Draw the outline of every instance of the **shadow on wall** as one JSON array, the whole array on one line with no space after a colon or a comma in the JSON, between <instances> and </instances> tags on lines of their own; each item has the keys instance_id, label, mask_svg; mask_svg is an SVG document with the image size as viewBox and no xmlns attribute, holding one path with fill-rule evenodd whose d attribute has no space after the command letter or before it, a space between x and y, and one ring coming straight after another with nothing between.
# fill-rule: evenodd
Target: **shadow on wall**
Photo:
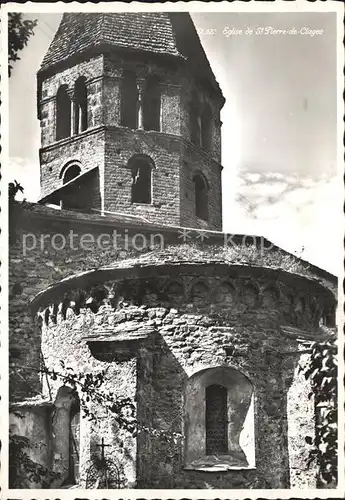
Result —
<instances>
[{"instance_id":1,"label":"shadow on wall","mask_svg":"<svg viewBox=\"0 0 345 500\"><path fill-rule=\"evenodd\" d=\"M236 487L236 479L228 475L231 470L246 469L247 479L258 475L253 468L255 464L254 415L254 397L252 384L241 372L229 367L216 367L198 372L190 378L161 335L157 335L153 351L142 349L138 360L137 381L137 407L139 427L145 428L145 432L140 432L138 438L137 473L137 488L158 487L170 488L187 486L205 487L205 479L202 473L217 472L222 474L225 488ZM219 484L218 474L213 474L207 478L214 488ZM214 390L215 386L223 388L226 392L223 400ZM237 478L244 487L245 483L241 470L241 478Z\"/></svg>"}]
</instances>

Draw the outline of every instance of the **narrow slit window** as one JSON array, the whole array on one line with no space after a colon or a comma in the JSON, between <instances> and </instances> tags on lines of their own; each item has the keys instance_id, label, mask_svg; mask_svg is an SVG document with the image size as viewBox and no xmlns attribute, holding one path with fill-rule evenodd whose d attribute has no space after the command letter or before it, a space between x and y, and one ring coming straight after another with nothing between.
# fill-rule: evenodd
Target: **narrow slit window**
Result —
<instances>
[{"instance_id":1,"label":"narrow slit window","mask_svg":"<svg viewBox=\"0 0 345 500\"><path fill-rule=\"evenodd\" d=\"M195 208L195 215L202 220L207 221L208 219L208 187L206 179L200 174L195 175L193 180L194 184Z\"/></svg>"},{"instance_id":2,"label":"narrow slit window","mask_svg":"<svg viewBox=\"0 0 345 500\"><path fill-rule=\"evenodd\" d=\"M206 455L227 454L228 448L228 441L227 437L228 433L227 410L227 388L220 385L211 385L206 388Z\"/></svg>"},{"instance_id":3,"label":"narrow slit window","mask_svg":"<svg viewBox=\"0 0 345 500\"><path fill-rule=\"evenodd\" d=\"M75 105L74 112L74 132L77 134L87 129L87 94L86 81L85 77L81 77L76 80L74 91L74 101Z\"/></svg>"},{"instance_id":4,"label":"narrow slit window","mask_svg":"<svg viewBox=\"0 0 345 500\"><path fill-rule=\"evenodd\" d=\"M201 147L208 151L211 151L212 145L212 114L210 106L206 103L203 108L203 111L201 115Z\"/></svg>"},{"instance_id":5,"label":"narrow slit window","mask_svg":"<svg viewBox=\"0 0 345 500\"><path fill-rule=\"evenodd\" d=\"M78 188L77 197L75 189L67 188L67 191L62 195L61 204L61 208L66 209L71 209L84 208L85 198L84 200L85 195L81 197L81 192ZM71 181L77 177L81 174L81 168L77 165L70 165L64 173L62 179L64 185Z\"/></svg>"},{"instance_id":6,"label":"narrow slit window","mask_svg":"<svg viewBox=\"0 0 345 500\"><path fill-rule=\"evenodd\" d=\"M150 160L145 158L138 158L131 161L132 181L132 203L150 204L152 197L151 193L152 183L152 164Z\"/></svg>"},{"instance_id":7,"label":"narrow slit window","mask_svg":"<svg viewBox=\"0 0 345 500\"><path fill-rule=\"evenodd\" d=\"M125 71L123 77L121 85L121 125L132 129L136 129L138 125L138 90L136 81L136 77L134 73L130 71Z\"/></svg>"},{"instance_id":8,"label":"narrow slit window","mask_svg":"<svg viewBox=\"0 0 345 500\"><path fill-rule=\"evenodd\" d=\"M71 136L71 101L69 96L67 92L67 86L63 84L58 90L56 98L56 140L60 140Z\"/></svg>"},{"instance_id":9,"label":"narrow slit window","mask_svg":"<svg viewBox=\"0 0 345 500\"><path fill-rule=\"evenodd\" d=\"M189 104L189 116L190 136L191 142L197 146L200 146L201 140L201 125L200 112L199 103L197 97L195 93L193 93L191 100Z\"/></svg>"},{"instance_id":10,"label":"narrow slit window","mask_svg":"<svg viewBox=\"0 0 345 500\"><path fill-rule=\"evenodd\" d=\"M157 77L152 77L148 79L144 95L143 104L143 111L144 129L149 130L160 131L160 123L161 101L161 95Z\"/></svg>"}]
</instances>

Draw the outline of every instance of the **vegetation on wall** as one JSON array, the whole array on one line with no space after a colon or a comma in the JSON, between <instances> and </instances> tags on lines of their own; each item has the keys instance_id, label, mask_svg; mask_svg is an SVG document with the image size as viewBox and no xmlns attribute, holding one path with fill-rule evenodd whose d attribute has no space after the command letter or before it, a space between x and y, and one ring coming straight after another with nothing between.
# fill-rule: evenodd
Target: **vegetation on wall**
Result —
<instances>
[{"instance_id":1,"label":"vegetation on wall","mask_svg":"<svg viewBox=\"0 0 345 500\"><path fill-rule=\"evenodd\" d=\"M309 396L315 398L317 417L315 438L306 435L306 443L311 446L309 464L316 460L320 473L320 485L332 485L336 483L337 477L337 433L337 363L335 338L331 340L312 344L310 357L306 365L302 369L306 379L311 380L312 390ZM120 428L125 429L134 436L139 432L148 432L156 434L154 429L138 429L135 414L135 404L130 398L117 398L113 392L105 388L104 382L105 372L94 373L76 373L61 361L59 370L51 370L43 365L39 372L48 379L60 380L62 384L69 386L72 392L78 393L83 415L92 421L97 421L97 415L90 410L89 402L93 401L107 410L117 422ZM29 450L32 445L27 438L16 435L10 435L10 488L21 488L26 487L28 479L40 483L45 487L49 487L49 481L54 480L54 475L40 464L33 462L28 455ZM159 437L169 445L175 447L181 436L166 433ZM19 370L14 365L12 369Z\"/></svg>"},{"instance_id":2,"label":"vegetation on wall","mask_svg":"<svg viewBox=\"0 0 345 500\"><path fill-rule=\"evenodd\" d=\"M59 380L62 385L68 386L71 390L71 395L75 394L79 401L83 415L91 421L97 421L97 415L90 410L89 404L91 400L104 408L114 417L120 428L126 430L134 436L137 431L137 423L135 417L135 404L130 398L117 398L114 393L104 387L104 380L105 372L94 373L76 373L69 367L65 367L64 362L60 360L60 369L49 369L43 364L38 370L48 383L48 391L51 399L49 380ZM9 488L27 488L30 483L40 484L44 488L48 488L53 481L59 478L59 474L49 470L41 464L36 462L30 458L30 450L42 443L33 443L29 438L10 432L9 439ZM26 373L30 371L38 371L33 367L18 366L13 363L10 368L11 371ZM11 412L18 418L24 418L18 409Z\"/></svg>"},{"instance_id":3,"label":"vegetation on wall","mask_svg":"<svg viewBox=\"0 0 345 500\"><path fill-rule=\"evenodd\" d=\"M338 466L338 432L337 415L338 411L337 398L337 383L338 377L336 336L334 336L329 340L317 343L315 341L311 346L311 355L306 365L302 368L306 379L311 381L312 391L309 396L314 398L316 413L315 437L306 436L306 440L307 444L311 445L309 463L316 462L319 469L319 475L320 485L336 484L337 480Z\"/></svg>"},{"instance_id":4,"label":"vegetation on wall","mask_svg":"<svg viewBox=\"0 0 345 500\"><path fill-rule=\"evenodd\" d=\"M10 431L9 438L9 487L14 489L19 488L27 488L34 484L38 484L43 488L47 488L53 480L58 478L59 474L51 471L42 465L32 460L28 454L28 450L39 447L41 443L36 443L26 437L15 434ZM14 412L18 418L22 418L21 412Z\"/></svg>"}]
</instances>

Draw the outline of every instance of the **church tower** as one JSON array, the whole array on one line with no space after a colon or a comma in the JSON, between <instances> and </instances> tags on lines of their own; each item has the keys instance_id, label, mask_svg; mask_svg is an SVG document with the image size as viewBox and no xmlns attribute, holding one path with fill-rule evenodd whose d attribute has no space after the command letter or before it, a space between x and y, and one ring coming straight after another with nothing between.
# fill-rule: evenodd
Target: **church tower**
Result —
<instances>
[{"instance_id":1,"label":"church tower","mask_svg":"<svg viewBox=\"0 0 345 500\"><path fill-rule=\"evenodd\" d=\"M222 230L221 167L221 127L220 114L224 99L188 13L70 13L64 14L61 23L38 72L38 116L41 126L40 168L41 172L41 203L57 204L63 208L96 213L114 212L139 217L157 224L218 230Z\"/></svg>"}]
</instances>

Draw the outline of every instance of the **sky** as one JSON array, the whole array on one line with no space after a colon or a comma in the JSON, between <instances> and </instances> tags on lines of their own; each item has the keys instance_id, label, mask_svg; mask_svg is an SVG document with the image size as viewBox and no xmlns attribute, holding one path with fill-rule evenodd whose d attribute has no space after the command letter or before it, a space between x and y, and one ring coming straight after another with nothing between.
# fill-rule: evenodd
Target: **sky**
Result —
<instances>
[{"instance_id":1,"label":"sky","mask_svg":"<svg viewBox=\"0 0 345 500\"><path fill-rule=\"evenodd\" d=\"M342 191L337 164L336 13L223 13L194 13L192 17L209 61L226 99L222 112L223 216L223 230L228 233L263 235L283 248L298 255L316 265L336 274L341 260ZM39 165L40 129L36 111L36 73L61 19L61 13L25 15L39 20L34 35L20 54L21 60L16 62L9 83L10 122L9 127L10 179L15 179L24 186L26 200L35 201L39 198ZM285 34L274 30L287 30Z\"/></svg>"}]
</instances>

